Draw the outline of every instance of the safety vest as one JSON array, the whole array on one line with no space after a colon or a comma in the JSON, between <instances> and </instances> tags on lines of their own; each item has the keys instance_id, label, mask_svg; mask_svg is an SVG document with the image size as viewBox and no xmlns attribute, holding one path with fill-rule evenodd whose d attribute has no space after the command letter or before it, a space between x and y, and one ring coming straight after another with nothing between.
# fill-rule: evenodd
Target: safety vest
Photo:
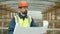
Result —
<instances>
[{"instance_id":1,"label":"safety vest","mask_svg":"<svg viewBox=\"0 0 60 34\"><path fill-rule=\"evenodd\" d=\"M32 19L29 15L27 19L26 17L24 20L17 15L16 17L15 15L15 21L17 25L17 22L19 26L22 27L30 27L30 26Z\"/></svg>"}]
</instances>

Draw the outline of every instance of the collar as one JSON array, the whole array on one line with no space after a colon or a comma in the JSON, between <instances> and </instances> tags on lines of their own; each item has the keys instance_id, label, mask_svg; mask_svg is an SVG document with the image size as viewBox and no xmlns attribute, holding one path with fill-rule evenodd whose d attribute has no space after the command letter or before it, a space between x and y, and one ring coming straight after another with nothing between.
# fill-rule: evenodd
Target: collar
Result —
<instances>
[{"instance_id":1,"label":"collar","mask_svg":"<svg viewBox=\"0 0 60 34\"><path fill-rule=\"evenodd\" d=\"M19 13L20 14L18 14L20 18L27 18L27 15L23 16Z\"/></svg>"}]
</instances>

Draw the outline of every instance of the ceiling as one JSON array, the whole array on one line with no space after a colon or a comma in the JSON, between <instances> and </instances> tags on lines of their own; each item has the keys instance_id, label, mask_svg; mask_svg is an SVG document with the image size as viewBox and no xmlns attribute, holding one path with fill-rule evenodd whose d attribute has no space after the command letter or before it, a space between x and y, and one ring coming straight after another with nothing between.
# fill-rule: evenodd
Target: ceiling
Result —
<instances>
[{"instance_id":1,"label":"ceiling","mask_svg":"<svg viewBox=\"0 0 60 34\"><path fill-rule=\"evenodd\" d=\"M49 1L56 2L60 2L60 0L25 0L28 1ZM0 0L1 1L21 1L19 0Z\"/></svg>"},{"instance_id":2,"label":"ceiling","mask_svg":"<svg viewBox=\"0 0 60 34\"><path fill-rule=\"evenodd\" d=\"M55 4L55 0L54 2L49 0L24 0L28 2L29 6L29 10L32 11L42 11L48 7ZM18 4L20 0L4 0L0 0L1 1L0 4L1 5L2 4L6 4L12 8L14 8L18 10L17 7Z\"/></svg>"}]
</instances>

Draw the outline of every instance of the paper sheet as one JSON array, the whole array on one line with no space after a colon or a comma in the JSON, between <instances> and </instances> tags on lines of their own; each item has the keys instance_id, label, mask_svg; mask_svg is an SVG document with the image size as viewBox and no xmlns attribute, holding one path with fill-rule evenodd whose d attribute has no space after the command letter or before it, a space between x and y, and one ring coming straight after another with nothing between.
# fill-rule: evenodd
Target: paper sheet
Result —
<instances>
[{"instance_id":1,"label":"paper sheet","mask_svg":"<svg viewBox=\"0 0 60 34\"><path fill-rule=\"evenodd\" d=\"M17 23L15 29L13 33L14 34L42 34L46 32L47 30L48 22L47 21L43 21L44 23L43 22L43 27L20 27ZM46 22L46 23L45 24L45 22Z\"/></svg>"}]
</instances>

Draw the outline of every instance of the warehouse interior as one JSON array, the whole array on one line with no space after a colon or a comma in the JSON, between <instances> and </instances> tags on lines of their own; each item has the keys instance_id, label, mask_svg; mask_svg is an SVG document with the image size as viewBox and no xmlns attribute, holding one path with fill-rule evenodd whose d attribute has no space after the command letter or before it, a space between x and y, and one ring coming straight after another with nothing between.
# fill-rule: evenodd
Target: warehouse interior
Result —
<instances>
[{"instance_id":1,"label":"warehouse interior","mask_svg":"<svg viewBox=\"0 0 60 34\"><path fill-rule=\"evenodd\" d=\"M28 14L29 15L33 16L31 17L34 18L35 22L36 22L37 26L42 27L42 22L43 20L47 20L49 23L47 31L47 34L60 34L60 0L24 0L27 1L29 5ZM10 21L13 17L19 13L19 10L17 6L19 2L20 1L22 0L0 0L0 34L8 34L8 27L10 23Z\"/></svg>"}]
</instances>

